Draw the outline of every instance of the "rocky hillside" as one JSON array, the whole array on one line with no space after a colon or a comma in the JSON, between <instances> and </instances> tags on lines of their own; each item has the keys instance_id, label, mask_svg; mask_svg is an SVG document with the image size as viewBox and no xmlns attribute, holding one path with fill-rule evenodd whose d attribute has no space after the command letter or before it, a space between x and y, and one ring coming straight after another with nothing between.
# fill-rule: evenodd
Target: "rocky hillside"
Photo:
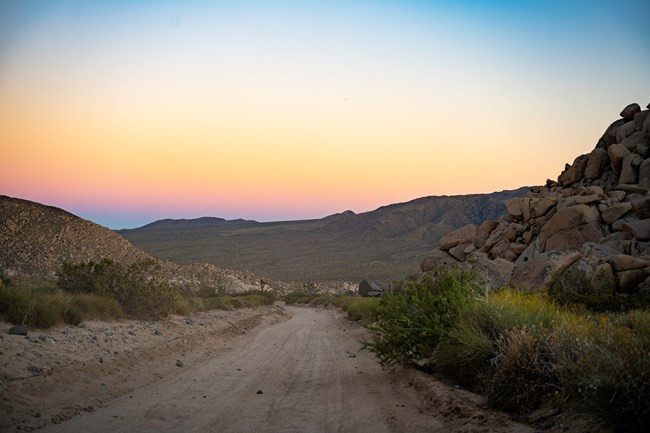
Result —
<instances>
[{"instance_id":1,"label":"rocky hillside","mask_svg":"<svg viewBox=\"0 0 650 433\"><path fill-rule=\"evenodd\" d=\"M498 218L506 213L505 200L526 195L528 188L474 195L426 197L403 203L388 205L372 211L357 214L347 211L316 220L262 223L241 220L229 221L205 218L194 220L161 220L138 229L118 231L135 245L152 255L179 263L207 262L231 269L249 270L258 275L276 280L305 282L324 281L360 281L365 278L390 279L417 272L417 260L435 245L442 235L465 224L478 223L486 219Z\"/></svg>"},{"instance_id":2,"label":"rocky hillside","mask_svg":"<svg viewBox=\"0 0 650 433\"><path fill-rule=\"evenodd\" d=\"M118 234L104 227L76 216L61 209L29 201L0 195L0 270L11 276L26 276L53 279L64 262L99 261L106 257L125 264L140 262L159 262L152 269L172 284L182 289L192 291L209 288L225 290L229 292L237 292L256 289L273 284L273 288L281 289L285 287L280 283L262 282L250 273L239 271L224 270L212 264L196 263L189 265L181 265L169 262L159 261L136 247Z\"/></svg>"},{"instance_id":3,"label":"rocky hillside","mask_svg":"<svg viewBox=\"0 0 650 433\"><path fill-rule=\"evenodd\" d=\"M541 290L547 287L554 277L567 282L579 278L601 293L635 293L641 290L650 290L650 121L649 110L641 110L639 104L630 104L620 114L621 118L610 125L590 153L578 156L571 165L567 165L556 181L548 180L545 186L535 187L524 198L512 198L506 202L508 215L497 220L488 220L479 225L467 225L445 235L439 240L438 248L427 255L420 264L422 270L427 271L437 264L465 263L483 273L494 286L508 285L529 290Z\"/></svg>"},{"instance_id":4,"label":"rocky hillside","mask_svg":"<svg viewBox=\"0 0 650 433\"><path fill-rule=\"evenodd\" d=\"M0 268L10 274L24 274L45 277L52 277L65 261L76 262L91 260L96 261L106 257L128 264L151 257L117 234L106 228L78 217L61 209L23 200L0 195Z\"/></svg>"}]
</instances>

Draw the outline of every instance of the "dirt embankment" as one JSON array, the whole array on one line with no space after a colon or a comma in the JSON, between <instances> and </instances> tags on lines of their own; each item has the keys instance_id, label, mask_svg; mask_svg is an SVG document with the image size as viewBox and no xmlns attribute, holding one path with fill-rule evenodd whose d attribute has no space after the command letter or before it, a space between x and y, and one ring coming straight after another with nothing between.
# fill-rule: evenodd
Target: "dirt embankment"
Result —
<instances>
[{"instance_id":1,"label":"dirt embankment","mask_svg":"<svg viewBox=\"0 0 650 433\"><path fill-rule=\"evenodd\" d=\"M485 409L480 398L463 390L435 382L417 372L399 369L383 370L371 354L360 350L359 340L367 336L366 331L349 322L337 311L295 307L266 307L236 312L209 312L192 318L176 317L160 322L89 323L83 328L66 328L30 334L30 339L2 334L2 424L0 432L28 431L41 428L47 432L218 432L432 432L532 432L532 428L512 422L508 416Z\"/></svg>"}]
</instances>

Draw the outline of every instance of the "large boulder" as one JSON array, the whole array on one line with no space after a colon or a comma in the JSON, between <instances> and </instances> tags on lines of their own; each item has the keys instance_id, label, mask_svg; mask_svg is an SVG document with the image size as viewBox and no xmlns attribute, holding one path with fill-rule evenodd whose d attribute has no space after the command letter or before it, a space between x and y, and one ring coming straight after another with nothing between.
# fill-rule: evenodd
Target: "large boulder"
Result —
<instances>
[{"instance_id":1,"label":"large boulder","mask_svg":"<svg viewBox=\"0 0 650 433\"><path fill-rule=\"evenodd\" d=\"M489 259L486 253L477 251L467 256L467 261L463 265L468 267L473 270L484 279L489 288L500 288L509 285L512 274L516 264L502 258L497 258L493 260Z\"/></svg>"},{"instance_id":2,"label":"large boulder","mask_svg":"<svg viewBox=\"0 0 650 433\"><path fill-rule=\"evenodd\" d=\"M453 231L443 236L438 242L438 246L442 249L447 250L454 247L459 244L470 243L477 234L478 227L473 224L469 224Z\"/></svg>"},{"instance_id":3,"label":"large boulder","mask_svg":"<svg viewBox=\"0 0 650 433\"><path fill-rule=\"evenodd\" d=\"M365 279L360 282L358 290L358 295L365 297L376 297L381 295L388 287L386 284L381 282L367 279Z\"/></svg>"},{"instance_id":4,"label":"large boulder","mask_svg":"<svg viewBox=\"0 0 650 433\"><path fill-rule=\"evenodd\" d=\"M566 169L558 178L558 183L561 185L570 185L577 182L581 180L584 174L588 159L589 155L581 155L575 159L573 164Z\"/></svg>"},{"instance_id":5,"label":"large boulder","mask_svg":"<svg viewBox=\"0 0 650 433\"><path fill-rule=\"evenodd\" d=\"M603 148L595 148L591 153L588 161L584 171L584 177L590 180L599 179L603 174L610 163L610 161L607 150Z\"/></svg>"},{"instance_id":6,"label":"large boulder","mask_svg":"<svg viewBox=\"0 0 650 433\"><path fill-rule=\"evenodd\" d=\"M516 266L511 277L510 285L521 290L532 291L542 291L547 288L555 274L564 270L581 257L581 253L577 251L564 252L554 251L549 251L540 254Z\"/></svg>"},{"instance_id":7,"label":"large boulder","mask_svg":"<svg viewBox=\"0 0 650 433\"><path fill-rule=\"evenodd\" d=\"M548 251L553 250L564 251L572 249L578 249L586 242L594 242L605 236L600 223L600 214L597 208L583 204L579 204L559 210L542 228L540 235L540 246L542 251Z\"/></svg>"},{"instance_id":8,"label":"large boulder","mask_svg":"<svg viewBox=\"0 0 650 433\"><path fill-rule=\"evenodd\" d=\"M620 115L623 119L628 120L632 119L635 115L641 111L641 109L638 103L632 103L627 106L621 111Z\"/></svg>"},{"instance_id":9,"label":"large boulder","mask_svg":"<svg viewBox=\"0 0 650 433\"><path fill-rule=\"evenodd\" d=\"M225 277L225 285L224 289L225 293L231 294L244 293L259 290L259 287L246 283L233 276L230 275Z\"/></svg>"},{"instance_id":10,"label":"large boulder","mask_svg":"<svg viewBox=\"0 0 650 433\"><path fill-rule=\"evenodd\" d=\"M630 154L630 152L624 145L620 144L614 144L608 148L608 155L611 163L611 167L616 175L620 175L622 165L624 158Z\"/></svg>"},{"instance_id":11,"label":"large boulder","mask_svg":"<svg viewBox=\"0 0 650 433\"><path fill-rule=\"evenodd\" d=\"M439 249L435 249L428 253L420 262L420 267L423 272L428 272L439 266L444 266L456 264L460 263L458 260L446 252Z\"/></svg>"}]
</instances>

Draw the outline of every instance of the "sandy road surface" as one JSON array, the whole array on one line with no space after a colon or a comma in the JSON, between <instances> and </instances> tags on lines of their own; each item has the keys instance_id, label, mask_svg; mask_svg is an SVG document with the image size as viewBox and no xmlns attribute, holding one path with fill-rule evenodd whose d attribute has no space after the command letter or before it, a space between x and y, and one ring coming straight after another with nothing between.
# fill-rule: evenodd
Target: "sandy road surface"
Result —
<instances>
[{"instance_id":1,"label":"sandy road surface","mask_svg":"<svg viewBox=\"0 0 650 433\"><path fill-rule=\"evenodd\" d=\"M211 345L218 349L205 359L188 357L184 364L155 381L112 400L89 412L83 412L60 424L50 424L40 431L51 432L370 432L407 432L496 431L507 432L531 431L526 427L509 422L505 416L482 409L460 390L438 384L439 388L416 391L402 370L386 371L378 366L372 354L360 350L359 339L365 331L347 322L338 311L298 307L287 307L290 318L281 322L267 320L266 325L228 342L206 339L202 350Z\"/></svg>"}]
</instances>

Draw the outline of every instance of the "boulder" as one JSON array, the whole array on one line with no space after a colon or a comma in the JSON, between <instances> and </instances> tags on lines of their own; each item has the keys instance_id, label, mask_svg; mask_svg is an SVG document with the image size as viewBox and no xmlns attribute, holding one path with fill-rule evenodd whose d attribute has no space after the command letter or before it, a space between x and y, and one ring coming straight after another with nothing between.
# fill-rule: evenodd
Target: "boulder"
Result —
<instances>
[{"instance_id":1,"label":"boulder","mask_svg":"<svg viewBox=\"0 0 650 433\"><path fill-rule=\"evenodd\" d=\"M562 271L568 267L581 257L581 253L577 251L564 252L554 251L547 251L532 258L527 261L517 265L513 271L512 277L510 283L513 287L529 291L542 291L546 289L555 274Z\"/></svg>"},{"instance_id":2,"label":"boulder","mask_svg":"<svg viewBox=\"0 0 650 433\"><path fill-rule=\"evenodd\" d=\"M648 138L645 132L637 131L632 134L619 143L623 145L633 153L636 149L638 144L646 142Z\"/></svg>"},{"instance_id":3,"label":"boulder","mask_svg":"<svg viewBox=\"0 0 650 433\"><path fill-rule=\"evenodd\" d=\"M19 335L26 336L28 333L28 326L26 325L15 325L9 329L9 335Z\"/></svg>"},{"instance_id":4,"label":"boulder","mask_svg":"<svg viewBox=\"0 0 650 433\"><path fill-rule=\"evenodd\" d=\"M489 237L493 230L497 227L499 223L493 220L486 220L480 225L478 230L476 236L473 241L473 244L476 249L480 249L484 246L486 241Z\"/></svg>"},{"instance_id":5,"label":"boulder","mask_svg":"<svg viewBox=\"0 0 650 433\"><path fill-rule=\"evenodd\" d=\"M433 250L426 256L420 261L420 267L423 272L428 272L439 266L456 264L461 263L452 256L446 252L439 249Z\"/></svg>"},{"instance_id":6,"label":"boulder","mask_svg":"<svg viewBox=\"0 0 650 433\"><path fill-rule=\"evenodd\" d=\"M648 196L635 200L630 203L635 215L640 219L645 219L650 218L650 197L646 197Z\"/></svg>"},{"instance_id":7,"label":"boulder","mask_svg":"<svg viewBox=\"0 0 650 433\"><path fill-rule=\"evenodd\" d=\"M478 227L473 224L469 224L453 231L443 236L438 242L438 247L444 250L448 250L453 247L457 245L471 242L477 233Z\"/></svg>"},{"instance_id":8,"label":"boulder","mask_svg":"<svg viewBox=\"0 0 650 433\"><path fill-rule=\"evenodd\" d=\"M596 241L605 235L600 225L600 214L597 208L582 204L572 206L559 210L542 228L540 235L540 246L542 251L558 250L563 251L571 249L578 249L586 242Z\"/></svg>"},{"instance_id":9,"label":"boulder","mask_svg":"<svg viewBox=\"0 0 650 433\"><path fill-rule=\"evenodd\" d=\"M619 254L609 257L606 259L614 271L618 272L623 271L638 269L642 269L650 266L650 260L641 258L634 257L630 255L623 254Z\"/></svg>"},{"instance_id":10,"label":"boulder","mask_svg":"<svg viewBox=\"0 0 650 433\"><path fill-rule=\"evenodd\" d=\"M584 171L584 177L589 180L598 179L602 176L606 169L610 164L610 159L607 150L603 148L595 148L591 153Z\"/></svg>"},{"instance_id":11,"label":"boulder","mask_svg":"<svg viewBox=\"0 0 650 433\"><path fill-rule=\"evenodd\" d=\"M489 259L486 253L476 251L468 256L466 262L462 265L469 267L482 277L488 285L488 288L500 288L508 285L510 281L512 273L515 267L513 263L501 258L496 258L494 261Z\"/></svg>"},{"instance_id":12,"label":"boulder","mask_svg":"<svg viewBox=\"0 0 650 433\"><path fill-rule=\"evenodd\" d=\"M517 197L509 199L504 202L506 209L508 213L512 218L516 220L520 220L523 218L522 205L522 199Z\"/></svg>"},{"instance_id":13,"label":"boulder","mask_svg":"<svg viewBox=\"0 0 650 433\"><path fill-rule=\"evenodd\" d=\"M514 242L517 238L520 231L523 232L523 225L516 223L512 223L505 221L501 221L496 229L494 229L486 241L482 249L484 252L488 252L495 245L499 242L504 240L510 242Z\"/></svg>"},{"instance_id":14,"label":"boulder","mask_svg":"<svg viewBox=\"0 0 650 433\"><path fill-rule=\"evenodd\" d=\"M492 259L499 257L503 257L503 256L507 250L508 251L510 246L510 242L505 239L503 239L499 241L488 251L488 256Z\"/></svg>"},{"instance_id":15,"label":"boulder","mask_svg":"<svg viewBox=\"0 0 650 433\"><path fill-rule=\"evenodd\" d=\"M643 187L639 185L629 184L627 184L619 183L616 188L622 191L626 192L627 196L631 194L645 194L648 192L648 188Z\"/></svg>"},{"instance_id":16,"label":"boulder","mask_svg":"<svg viewBox=\"0 0 650 433\"><path fill-rule=\"evenodd\" d=\"M627 222L622 224L622 230L626 232L633 238L640 240L650 240L650 219L644 219L637 221L631 222Z\"/></svg>"},{"instance_id":17,"label":"boulder","mask_svg":"<svg viewBox=\"0 0 650 433\"><path fill-rule=\"evenodd\" d=\"M616 279L613 271L611 267L608 263L603 262L592 256L587 256L583 255L564 270L555 274L552 279L553 288L565 293L598 294L602 295L613 294L616 290Z\"/></svg>"},{"instance_id":18,"label":"boulder","mask_svg":"<svg viewBox=\"0 0 650 433\"><path fill-rule=\"evenodd\" d=\"M535 218L543 216L553 207L557 204L557 197L543 197L541 198L534 198L530 200L530 217Z\"/></svg>"},{"instance_id":19,"label":"boulder","mask_svg":"<svg viewBox=\"0 0 650 433\"><path fill-rule=\"evenodd\" d=\"M645 110L637 112L634 116L633 119L637 128L637 130L642 131L643 129L643 125L648 116L648 113L650 113L650 110Z\"/></svg>"},{"instance_id":20,"label":"boulder","mask_svg":"<svg viewBox=\"0 0 650 433\"><path fill-rule=\"evenodd\" d=\"M650 154L650 143L646 142L642 142L642 143L637 144L635 151L640 155L647 158Z\"/></svg>"},{"instance_id":21,"label":"boulder","mask_svg":"<svg viewBox=\"0 0 650 433\"><path fill-rule=\"evenodd\" d=\"M616 132L616 143L620 143L636 131L635 121L631 120L619 127Z\"/></svg>"},{"instance_id":22,"label":"boulder","mask_svg":"<svg viewBox=\"0 0 650 433\"><path fill-rule=\"evenodd\" d=\"M259 287L245 283L233 276L226 276L226 283L224 289L226 293L244 293L258 290Z\"/></svg>"},{"instance_id":23,"label":"boulder","mask_svg":"<svg viewBox=\"0 0 650 433\"><path fill-rule=\"evenodd\" d=\"M648 158L643 161L639 167L638 178L638 182L640 186L646 188L650 189L650 158Z\"/></svg>"},{"instance_id":24,"label":"boulder","mask_svg":"<svg viewBox=\"0 0 650 433\"><path fill-rule=\"evenodd\" d=\"M608 149L608 154L611 164L612 169L616 175L620 175L623 159L631 153L624 145L620 144L612 144Z\"/></svg>"},{"instance_id":25,"label":"boulder","mask_svg":"<svg viewBox=\"0 0 650 433\"><path fill-rule=\"evenodd\" d=\"M379 296L387 289L387 285L381 282L367 279L365 279L360 282L358 290L358 295L365 297L375 297Z\"/></svg>"},{"instance_id":26,"label":"boulder","mask_svg":"<svg viewBox=\"0 0 650 433\"><path fill-rule=\"evenodd\" d=\"M465 244L460 244L448 250L449 254L461 262L465 260L468 253L468 252L465 251L471 246L473 248L468 251L470 252L475 249L475 248L472 243L463 243Z\"/></svg>"},{"instance_id":27,"label":"boulder","mask_svg":"<svg viewBox=\"0 0 650 433\"><path fill-rule=\"evenodd\" d=\"M632 294L638 292L639 286L648 276L648 271L644 269L637 269L633 270L629 270L618 272L616 274L617 283L617 287L618 291L623 293Z\"/></svg>"},{"instance_id":28,"label":"boulder","mask_svg":"<svg viewBox=\"0 0 650 433\"><path fill-rule=\"evenodd\" d=\"M537 255L541 254L539 246L539 237L536 237L533 241L528 244L526 248L519 256L515 262L518 265L526 262Z\"/></svg>"},{"instance_id":29,"label":"boulder","mask_svg":"<svg viewBox=\"0 0 650 433\"><path fill-rule=\"evenodd\" d=\"M605 147L608 147L616 142L616 135L617 129L625 123L625 119L618 119L611 124L606 130L601 139L605 142Z\"/></svg>"},{"instance_id":30,"label":"boulder","mask_svg":"<svg viewBox=\"0 0 650 433\"><path fill-rule=\"evenodd\" d=\"M641 164L642 160L640 156L631 152L630 154L625 157L624 158L621 165L621 173L619 179L619 184L636 184L638 181L638 166Z\"/></svg>"},{"instance_id":31,"label":"boulder","mask_svg":"<svg viewBox=\"0 0 650 433\"><path fill-rule=\"evenodd\" d=\"M628 120L632 119L635 115L641 111L641 109L638 103L632 103L627 106L621 111L620 115L623 119Z\"/></svg>"},{"instance_id":32,"label":"boulder","mask_svg":"<svg viewBox=\"0 0 650 433\"><path fill-rule=\"evenodd\" d=\"M570 185L577 182L581 180L584 174L588 159L588 155L581 155L575 159L573 164L566 169L558 178L558 183L561 185Z\"/></svg>"},{"instance_id":33,"label":"boulder","mask_svg":"<svg viewBox=\"0 0 650 433\"><path fill-rule=\"evenodd\" d=\"M617 203L611 206L602 205L598 207L600 208L603 221L608 224L611 224L623 217L627 213L632 210L632 204L629 202L623 202L621 203Z\"/></svg>"},{"instance_id":34,"label":"boulder","mask_svg":"<svg viewBox=\"0 0 650 433\"><path fill-rule=\"evenodd\" d=\"M627 195L626 192L619 190L612 190L608 192L608 196L612 199L621 202L625 199L626 195Z\"/></svg>"}]
</instances>

